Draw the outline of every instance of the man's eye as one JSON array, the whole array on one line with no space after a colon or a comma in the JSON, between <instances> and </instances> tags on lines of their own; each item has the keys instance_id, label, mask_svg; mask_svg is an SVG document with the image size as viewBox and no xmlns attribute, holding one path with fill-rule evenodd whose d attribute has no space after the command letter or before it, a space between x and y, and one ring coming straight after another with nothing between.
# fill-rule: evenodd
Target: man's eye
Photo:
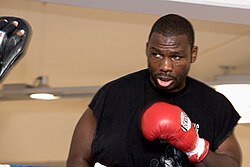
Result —
<instances>
[{"instance_id":1,"label":"man's eye","mask_svg":"<svg viewBox=\"0 0 250 167\"><path fill-rule=\"evenodd\" d=\"M171 57L175 60L180 60L181 58L181 56L176 55Z\"/></svg>"},{"instance_id":2,"label":"man's eye","mask_svg":"<svg viewBox=\"0 0 250 167\"><path fill-rule=\"evenodd\" d=\"M162 58L163 56L159 54L153 54L151 55L155 58Z\"/></svg>"}]
</instances>

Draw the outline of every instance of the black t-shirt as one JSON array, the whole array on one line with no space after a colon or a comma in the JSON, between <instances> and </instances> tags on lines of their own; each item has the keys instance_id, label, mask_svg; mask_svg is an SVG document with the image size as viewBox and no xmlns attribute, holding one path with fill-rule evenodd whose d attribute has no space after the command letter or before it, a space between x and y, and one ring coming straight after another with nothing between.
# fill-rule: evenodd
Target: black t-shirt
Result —
<instances>
[{"instance_id":1,"label":"black t-shirt","mask_svg":"<svg viewBox=\"0 0 250 167\"><path fill-rule=\"evenodd\" d=\"M147 70L141 70L113 81L103 86L94 97L89 106L92 109L97 121L97 125L92 147L92 152L94 160L108 166L117 167L163 167L167 166L172 167L190 167L194 166L187 159L186 154L176 149L165 141L158 141L150 142L145 139L141 133L140 122L141 116L147 107L158 101L164 101L178 106L185 111L192 121L200 137L206 139L210 144L210 150L215 151L222 142L226 139L237 123L240 117L231 104L224 96L213 89L198 81L187 76L186 87L180 91L175 93L163 93L151 84L149 80L149 74Z\"/></svg>"}]
</instances>

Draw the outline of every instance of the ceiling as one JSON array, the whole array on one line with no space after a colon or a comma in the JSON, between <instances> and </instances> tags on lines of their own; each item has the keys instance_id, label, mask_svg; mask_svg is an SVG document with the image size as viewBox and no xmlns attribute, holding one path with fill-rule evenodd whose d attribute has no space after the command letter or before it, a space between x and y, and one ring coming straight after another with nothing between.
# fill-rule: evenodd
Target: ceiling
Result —
<instances>
[{"instance_id":1,"label":"ceiling","mask_svg":"<svg viewBox=\"0 0 250 167\"><path fill-rule=\"evenodd\" d=\"M219 21L231 23L245 24L250 25L250 0L197 0L144 0L37 0L39 1L62 4L78 6L84 7L105 9L110 10L124 11L128 12L143 13L149 14L164 15L168 10L168 13L178 13L185 16L190 18L202 20Z\"/></svg>"},{"instance_id":2,"label":"ceiling","mask_svg":"<svg viewBox=\"0 0 250 167\"><path fill-rule=\"evenodd\" d=\"M250 0L240 0L236 1L232 0L202 0L204 1L196 0L155 0L153 1L143 0L70 0L37 0L40 1L89 8L103 9L106 10L150 14L160 16L166 14L166 10L169 13L177 13L191 19L197 30L196 40L200 48L199 53L199 65L194 65L191 75L205 81L211 81L218 75L226 73L246 74L250 73L250 51L249 47L250 41ZM217 36L211 37L212 34Z\"/></svg>"},{"instance_id":3,"label":"ceiling","mask_svg":"<svg viewBox=\"0 0 250 167\"><path fill-rule=\"evenodd\" d=\"M46 7L46 11L53 15L62 15L63 19L67 20L69 15L77 19L77 13L80 19L85 13L78 8L91 9L97 9L90 18L93 18L101 22L99 15L106 14L108 15L113 12L117 15L117 18L113 18L114 24L124 18L120 13L145 14L154 18L167 13L177 13L189 18L194 25L196 33L196 39L199 49L198 62L193 64L190 74L196 78L208 82L213 80L217 76L225 73L240 74L250 74L250 51L249 47L250 41L250 0L237 1L239 4L232 0L224 2L221 0L213 1L183 0L184 2L178 1L156 0L152 1L144 0L35 0L31 1L27 0L28 3L35 2L50 4L55 4L59 11L54 11L53 8ZM97 86L124 74L136 70L140 67L145 66L141 59L145 57L133 58L134 63L128 64L114 64L111 56L111 60L99 61L96 55L90 62L92 63L101 62L103 66L95 64L96 69L92 69L93 64L83 64L82 54L74 55L74 67L68 67L67 71L64 66L67 66L67 61L72 62L67 56L71 50L62 52L60 48L49 46L40 41L52 40L51 41L59 42L54 38L58 38L64 47L82 51L81 44L70 43L64 38L54 35L54 29L60 32L57 26L41 24L43 20L49 22L51 21L44 16L39 24L34 23L34 32L31 49L29 47L28 55L16 69L8 77L4 82L8 83L26 82L30 83L36 77L44 74L48 75L51 86L61 86L65 87L74 86ZM2 8L8 10L10 6L16 6L14 8L17 12L22 5L20 1L10 0L4 0L5 2ZM26 5L22 10L32 10L33 15L45 9L38 8L30 9L30 5ZM65 5L75 7L76 13L73 14L64 10ZM43 38L42 33L38 34L38 28L50 30ZM107 48L114 49L106 43L100 49L110 52ZM143 20L138 20L131 18L130 20L124 19L124 21L131 22L136 21L144 24ZM59 60L62 58L53 54L57 51L59 54L64 55L64 61ZM44 57L37 58L34 54L38 50ZM87 33L82 32L79 36L84 40ZM117 59L125 60L116 53ZM88 41L90 45L98 42L93 39L92 43ZM50 51L41 50L40 45ZM230 71L225 71L225 67L229 67ZM117 39L114 32L112 39ZM66 29L68 25L60 27ZM143 17L143 15L138 15L138 18ZM69 37L73 40L77 37ZM90 53L96 53L92 49ZM61 24L60 20L55 23ZM32 21L32 16L28 16ZM91 73L87 70L91 68ZM81 73L81 78L77 73ZM124 46L123 49L129 49ZM85 48L86 52L89 48ZM39 66L39 69L35 65Z\"/></svg>"}]
</instances>

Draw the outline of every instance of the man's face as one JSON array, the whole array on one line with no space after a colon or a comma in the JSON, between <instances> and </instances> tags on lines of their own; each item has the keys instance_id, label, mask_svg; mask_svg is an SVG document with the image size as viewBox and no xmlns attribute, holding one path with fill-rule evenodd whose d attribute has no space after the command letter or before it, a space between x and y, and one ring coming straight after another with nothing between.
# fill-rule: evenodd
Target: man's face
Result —
<instances>
[{"instance_id":1,"label":"man's face","mask_svg":"<svg viewBox=\"0 0 250 167\"><path fill-rule=\"evenodd\" d=\"M153 84L160 89L164 90L168 92L175 92L180 90L185 87L185 79L190 69L191 64L195 61L197 54L197 47L193 47L189 44L187 36L183 35L167 37L161 34L157 33L153 33L150 38L147 44L146 51L148 62L148 66L150 73L150 79Z\"/></svg>"}]
</instances>

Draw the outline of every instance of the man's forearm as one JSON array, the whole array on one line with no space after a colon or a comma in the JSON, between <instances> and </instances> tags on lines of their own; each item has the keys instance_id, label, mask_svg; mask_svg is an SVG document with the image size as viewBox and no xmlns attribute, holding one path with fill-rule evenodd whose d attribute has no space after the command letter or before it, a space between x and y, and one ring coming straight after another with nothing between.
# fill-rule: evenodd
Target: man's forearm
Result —
<instances>
[{"instance_id":1,"label":"man's forearm","mask_svg":"<svg viewBox=\"0 0 250 167\"><path fill-rule=\"evenodd\" d=\"M196 163L196 167L223 167L221 166L230 167L240 167L241 164L235 159L229 156L224 154L220 154L210 151L209 152L203 161L197 164Z\"/></svg>"}]
</instances>

